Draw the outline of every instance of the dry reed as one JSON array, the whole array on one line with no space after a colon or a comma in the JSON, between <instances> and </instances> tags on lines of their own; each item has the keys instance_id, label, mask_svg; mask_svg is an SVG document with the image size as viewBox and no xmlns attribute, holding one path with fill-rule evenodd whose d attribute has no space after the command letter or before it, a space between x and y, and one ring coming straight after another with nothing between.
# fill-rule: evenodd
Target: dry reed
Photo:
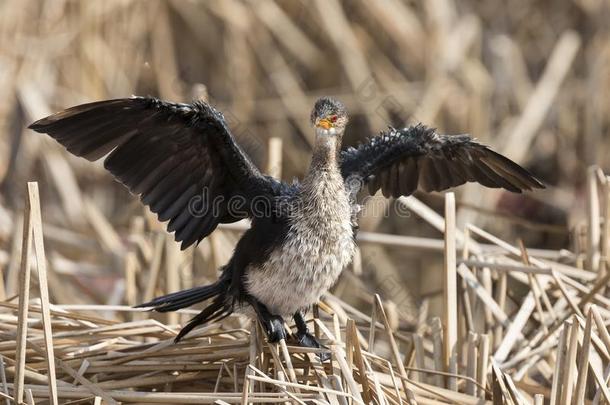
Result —
<instances>
[{"instance_id":1,"label":"dry reed","mask_svg":"<svg viewBox=\"0 0 610 405\"><path fill-rule=\"evenodd\" d=\"M610 300L607 295L610 230L610 182L599 166L608 165L610 115L610 39L607 34L608 1L522 2L511 7L499 1L482 2L445 0L416 3L397 0L379 1L139 1L79 2L17 0L0 3L0 85L5 95L0 111L0 403L17 396L25 403L230 403L257 402L417 404L541 403L609 403L610 347ZM439 215L443 196L416 196L380 204L396 208L390 216L364 215L357 259L309 321L332 354L332 362L321 365L315 353L291 344L268 345L259 328L239 316L202 328L177 346L171 342L178 329L196 310L160 315L134 310L131 306L160 294L213 281L247 223L225 225L196 248L180 253L161 225L100 168L72 157L50 140L24 130L29 122L70 104L133 94L153 94L176 101L207 98L222 109L241 144L267 172L287 180L307 169L311 139L307 115L316 96L331 94L345 102L353 117L346 141L351 144L386 127L420 120L447 133L468 132L525 165L556 187L520 198L468 185L447 200L445 216ZM40 187L40 205L33 185L24 185L36 178Z\"/></svg>"}]
</instances>

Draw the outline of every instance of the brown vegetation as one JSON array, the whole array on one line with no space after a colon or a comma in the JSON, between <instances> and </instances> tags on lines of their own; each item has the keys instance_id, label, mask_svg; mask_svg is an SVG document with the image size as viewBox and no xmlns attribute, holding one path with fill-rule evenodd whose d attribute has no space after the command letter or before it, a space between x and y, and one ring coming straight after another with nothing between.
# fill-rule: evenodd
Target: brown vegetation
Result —
<instances>
[{"instance_id":1,"label":"brown vegetation","mask_svg":"<svg viewBox=\"0 0 610 405\"><path fill-rule=\"evenodd\" d=\"M333 404L373 400L377 403L477 403L478 399L530 404L536 393L558 405L577 397L610 401L606 383L610 349L606 262L610 238L608 180L594 165L609 166L610 92L610 2L603 0L486 2L439 0L420 2L398 1L104 1L17 0L0 3L0 85L4 95L0 110L0 352L0 400L5 386L13 387L22 347L26 403L49 396L49 380L63 403L70 400L148 403L257 402L325 400ZM328 94L343 100L353 116L346 140L350 145L385 128L421 121L446 133L467 132L525 166L551 186L542 192L519 197L473 185L457 190L456 226L443 242L443 196L421 196L391 202L390 216L368 215L362 219L359 258L344 275L313 321L333 353L333 363L320 365L316 356L292 345L269 346L255 327L238 316L202 329L177 346L170 344L178 326L194 312L190 310L161 316L131 310L129 306L167 292L214 280L218 268L227 260L244 224L225 227L193 249L181 253L161 225L100 166L70 156L50 139L25 130L28 122L80 102L147 93L180 102L205 97L225 112L232 129L260 166L287 180L306 171L313 132L306 121L315 98ZM28 316L19 316L18 297L28 255L22 253L24 201L31 201L25 182L38 180L43 223L34 218L34 244L38 249L44 235L49 297L38 300L43 251L32 257L32 292ZM55 378L48 371L48 358L55 359ZM457 271L457 284L440 282ZM53 338L44 336L44 325L53 329ZM452 262L453 242L459 257Z\"/></svg>"}]
</instances>

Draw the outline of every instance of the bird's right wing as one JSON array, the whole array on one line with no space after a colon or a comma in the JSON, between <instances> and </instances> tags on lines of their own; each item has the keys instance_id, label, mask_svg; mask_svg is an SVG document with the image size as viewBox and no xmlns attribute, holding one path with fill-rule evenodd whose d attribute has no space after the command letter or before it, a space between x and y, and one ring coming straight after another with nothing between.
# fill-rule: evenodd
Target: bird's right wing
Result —
<instances>
[{"instance_id":1,"label":"bird's right wing","mask_svg":"<svg viewBox=\"0 0 610 405\"><path fill-rule=\"evenodd\" d=\"M381 189L385 197L408 196L420 188L424 191L440 191L469 182L477 182L490 188L503 188L513 192L519 192L536 188L544 188L543 184L522 167L506 157L477 142L467 135L442 135L422 125L399 129L392 129L355 148L349 148L341 151L341 171L352 192L367 184L371 196Z\"/></svg>"},{"instance_id":2,"label":"bird's right wing","mask_svg":"<svg viewBox=\"0 0 610 405\"><path fill-rule=\"evenodd\" d=\"M160 221L168 221L168 231L175 232L175 239L182 242L183 249L207 236L221 223L234 222L240 219L255 216L253 200L269 201L278 194L282 184L268 176L263 176L236 143L221 113L204 102L184 104L166 102L153 98L134 97L89 103L73 107L37 121L29 127L35 131L49 134L73 154L94 161L110 153L103 163L108 170L157 215Z\"/></svg>"}]
</instances>

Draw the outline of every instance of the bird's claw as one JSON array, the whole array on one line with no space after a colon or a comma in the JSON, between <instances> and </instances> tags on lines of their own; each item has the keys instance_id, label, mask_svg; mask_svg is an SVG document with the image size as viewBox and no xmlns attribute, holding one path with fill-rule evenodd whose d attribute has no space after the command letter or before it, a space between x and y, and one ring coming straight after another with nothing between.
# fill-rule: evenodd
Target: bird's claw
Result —
<instances>
[{"instance_id":1,"label":"bird's claw","mask_svg":"<svg viewBox=\"0 0 610 405\"><path fill-rule=\"evenodd\" d=\"M307 332L302 333L297 333L296 338L300 346L305 347L314 348L318 348L318 349L322 348L327 349L324 345L320 344L316 338L311 334ZM321 362L324 362L330 359L331 355L329 351L318 353L318 357Z\"/></svg>"},{"instance_id":2,"label":"bird's claw","mask_svg":"<svg viewBox=\"0 0 610 405\"><path fill-rule=\"evenodd\" d=\"M269 343L276 343L283 339L286 339L286 331L284 327L284 320L279 316L271 316L265 323L265 327Z\"/></svg>"}]
</instances>

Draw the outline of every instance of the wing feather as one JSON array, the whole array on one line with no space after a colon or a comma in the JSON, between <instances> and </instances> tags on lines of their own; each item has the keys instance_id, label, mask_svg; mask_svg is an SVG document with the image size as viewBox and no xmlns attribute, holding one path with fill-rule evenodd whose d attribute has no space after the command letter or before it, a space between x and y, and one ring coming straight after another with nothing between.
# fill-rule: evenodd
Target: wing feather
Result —
<instances>
[{"instance_id":1,"label":"wing feather","mask_svg":"<svg viewBox=\"0 0 610 405\"><path fill-rule=\"evenodd\" d=\"M501 188L514 192L520 192L537 188L544 188L543 184L525 169L516 163L465 135L439 135L434 130L421 125L417 125L399 130L391 129L355 148L349 148L341 152L341 169L344 178L359 176L367 181L369 192L373 195L381 186L384 196L411 195L418 187L424 191L440 191L469 182L478 182L486 187Z\"/></svg>"},{"instance_id":2,"label":"wing feather","mask_svg":"<svg viewBox=\"0 0 610 405\"><path fill-rule=\"evenodd\" d=\"M444 159L434 159L433 161L434 165L434 169L436 172L439 180L437 190L438 191L446 189L452 187L451 174L450 169L446 165L448 161Z\"/></svg>"},{"instance_id":3,"label":"wing feather","mask_svg":"<svg viewBox=\"0 0 610 405\"><path fill-rule=\"evenodd\" d=\"M389 170L385 170L380 174L381 180L381 184L382 194L387 198L391 195L390 191L391 187L391 169L387 169Z\"/></svg>"},{"instance_id":4,"label":"wing feather","mask_svg":"<svg viewBox=\"0 0 610 405\"><path fill-rule=\"evenodd\" d=\"M521 189L525 189L530 186L524 181L517 175L511 172L502 166L492 159L485 158L480 159L489 167L501 176L505 178L512 184Z\"/></svg>"},{"instance_id":5,"label":"wing feather","mask_svg":"<svg viewBox=\"0 0 610 405\"><path fill-rule=\"evenodd\" d=\"M403 178L403 184L401 188L401 195L409 195L413 193L417 188L418 183L419 173L418 163L416 159L407 159L405 163L401 163L401 178Z\"/></svg>"},{"instance_id":6,"label":"wing feather","mask_svg":"<svg viewBox=\"0 0 610 405\"><path fill-rule=\"evenodd\" d=\"M370 195L373 195L380 189L381 185L381 176L379 175L371 175L368 183L368 187Z\"/></svg>"},{"instance_id":7,"label":"wing feather","mask_svg":"<svg viewBox=\"0 0 610 405\"><path fill-rule=\"evenodd\" d=\"M432 159L428 157L424 157L422 160L422 167L420 181L420 185L422 189L427 192L436 191L438 182L437 176Z\"/></svg>"},{"instance_id":8,"label":"wing feather","mask_svg":"<svg viewBox=\"0 0 610 405\"><path fill-rule=\"evenodd\" d=\"M161 221L168 221L168 231L175 231L176 240L181 241L183 249L207 236L220 222L233 222L254 214L247 210L249 203L238 213L228 212L229 199L238 196L249 202L256 197L267 196L272 198L283 190L281 183L261 174L234 140L222 115L208 104L199 101L189 104L171 103L148 97L127 98L101 101L72 107L37 121L29 127L35 131L48 134L74 154L93 161L106 156L104 167L157 214ZM191 202L198 197L203 205L198 213L191 212ZM220 199L215 211L210 208L215 199ZM207 198L200 198L205 191Z\"/></svg>"},{"instance_id":9,"label":"wing feather","mask_svg":"<svg viewBox=\"0 0 610 405\"><path fill-rule=\"evenodd\" d=\"M186 190L183 190L179 196L173 196L172 200L170 205L162 210L160 210L158 214L159 220L163 222L168 220L179 214L184 209L186 205L196 194L198 190L196 184L190 184Z\"/></svg>"}]
</instances>

